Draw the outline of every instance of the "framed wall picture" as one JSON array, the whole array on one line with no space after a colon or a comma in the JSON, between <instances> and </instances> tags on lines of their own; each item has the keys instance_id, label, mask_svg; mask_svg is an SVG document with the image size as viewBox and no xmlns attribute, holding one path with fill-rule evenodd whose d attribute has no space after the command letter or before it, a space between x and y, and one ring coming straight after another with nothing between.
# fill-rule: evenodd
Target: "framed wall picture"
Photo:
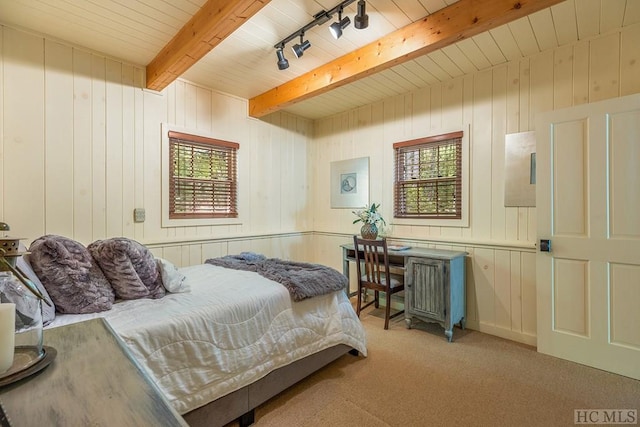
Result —
<instances>
[{"instance_id":1,"label":"framed wall picture","mask_svg":"<svg viewBox=\"0 0 640 427\"><path fill-rule=\"evenodd\" d=\"M359 208L368 205L369 201L369 157L360 158L331 162L330 166L331 192L331 208Z\"/></svg>"}]
</instances>

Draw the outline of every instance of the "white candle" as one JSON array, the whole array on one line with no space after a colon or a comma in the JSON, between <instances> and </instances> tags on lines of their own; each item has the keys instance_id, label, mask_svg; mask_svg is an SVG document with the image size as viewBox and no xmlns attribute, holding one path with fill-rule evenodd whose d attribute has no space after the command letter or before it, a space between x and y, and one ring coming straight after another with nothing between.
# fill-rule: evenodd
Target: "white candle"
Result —
<instances>
[{"instance_id":1,"label":"white candle","mask_svg":"<svg viewBox=\"0 0 640 427\"><path fill-rule=\"evenodd\" d=\"M9 369L13 364L15 335L15 304L11 303L2 303L0 306L0 373L3 373Z\"/></svg>"}]
</instances>

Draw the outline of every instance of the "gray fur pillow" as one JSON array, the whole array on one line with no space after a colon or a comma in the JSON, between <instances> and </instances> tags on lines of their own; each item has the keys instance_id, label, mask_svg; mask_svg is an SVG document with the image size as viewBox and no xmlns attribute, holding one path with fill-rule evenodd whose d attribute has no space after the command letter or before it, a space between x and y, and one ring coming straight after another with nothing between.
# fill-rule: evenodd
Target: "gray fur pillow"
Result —
<instances>
[{"instance_id":1,"label":"gray fur pillow","mask_svg":"<svg viewBox=\"0 0 640 427\"><path fill-rule=\"evenodd\" d=\"M117 298L128 300L142 298L162 298L166 293L153 255L146 247L134 240L122 237L99 240L90 244L88 250L99 265L113 288Z\"/></svg>"},{"instance_id":2,"label":"gray fur pillow","mask_svg":"<svg viewBox=\"0 0 640 427\"><path fill-rule=\"evenodd\" d=\"M54 235L46 235L37 239L31 244L29 249L31 253L29 257L30 264L51 298L60 313L77 314L98 312L111 309L115 298L113 290L99 267L94 261L86 247L80 243L65 237Z\"/></svg>"}]
</instances>

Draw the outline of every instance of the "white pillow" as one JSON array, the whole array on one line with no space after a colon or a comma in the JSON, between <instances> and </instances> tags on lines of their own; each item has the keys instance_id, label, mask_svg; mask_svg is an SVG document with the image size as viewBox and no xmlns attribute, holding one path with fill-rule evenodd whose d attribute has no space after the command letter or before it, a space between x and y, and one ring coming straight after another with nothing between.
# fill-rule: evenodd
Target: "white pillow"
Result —
<instances>
[{"instance_id":1,"label":"white pillow","mask_svg":"<svg viewBox=\"0 0 640 427\"><path fill-rule=\"evenodd\" d=\"M47 325L54 320L56 311L55 306L50 296L38 277L33 270L28 258L29 254L25 254L16 259L16 266L37 288L49 303L50 305L42 302L41 306L43 325ZM23 253L27 251L26 247L23 243L19 243L19 252Z\"/></svg>"},{"instance_id":2,"label":"white pillow","mask_svg":"<svg viewBox=\"0 0 640 427\"><path fill-rule=\"evenodd\" d=\"M175 265L166 259L156 258L157 265L162 278L162 282L166 290L171 293L188 292L190 291L190 287L185 283L186 276L179 272Z\"/></svg>"}]
</instances>

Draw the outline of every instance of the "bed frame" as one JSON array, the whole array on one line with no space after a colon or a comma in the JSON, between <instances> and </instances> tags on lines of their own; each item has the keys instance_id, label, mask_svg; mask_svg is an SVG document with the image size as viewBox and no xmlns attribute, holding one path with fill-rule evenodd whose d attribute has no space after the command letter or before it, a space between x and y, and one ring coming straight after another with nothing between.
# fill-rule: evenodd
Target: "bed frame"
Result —
<instances>
[{"instance_id":1,"label":"bed frame","mask_svg":"<svg viewBox=\"0 0 640 427\"><path fill-rule=\"evenodd\" d=\"M245 427L253 424L255 417L255 408L311 374L347 353L358 356L358 351L344 344L339 344L275 370L259 380L238 390L183 415L188 424L193 427L206 426L223 426L237 419L241 427Z\"/></svg>"}]
</instances>

